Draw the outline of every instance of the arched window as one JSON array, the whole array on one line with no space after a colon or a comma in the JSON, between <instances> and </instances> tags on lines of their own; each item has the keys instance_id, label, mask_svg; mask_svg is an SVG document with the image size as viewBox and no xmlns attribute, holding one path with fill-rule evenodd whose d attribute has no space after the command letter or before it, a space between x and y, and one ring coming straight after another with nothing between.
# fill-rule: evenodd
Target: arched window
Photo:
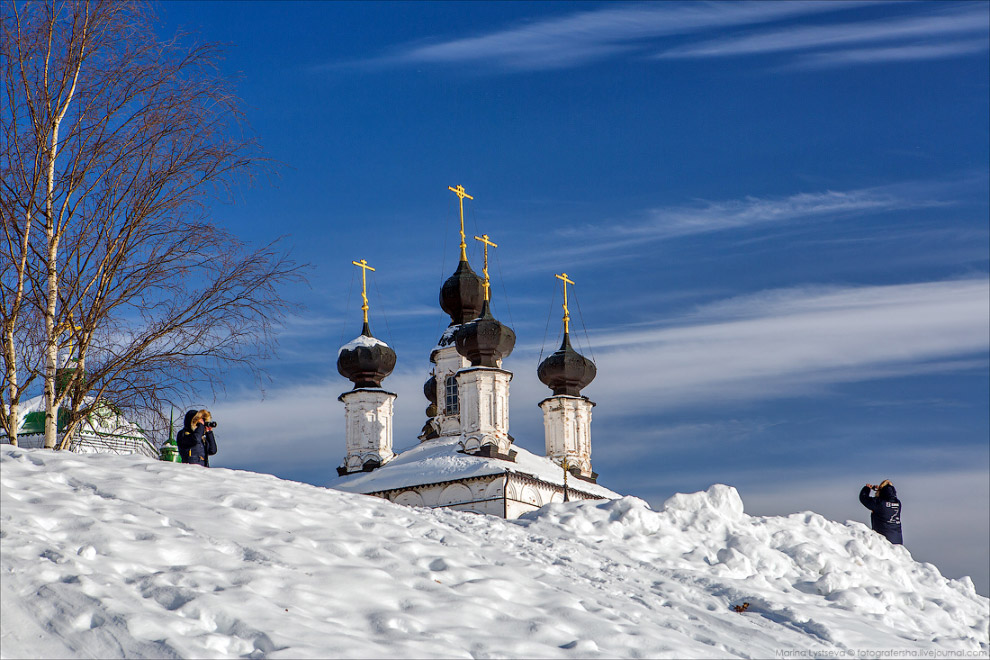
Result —
<instances>
[{"instance_id":1,"label":"arched window","mask_svg":"<svg viewBox=\"0 0 990 660\"><path fill-rule=\"evenodd\" d=\"M459 414L458 389L456 379L454 375L448 375L445 380L445 406L444 413L447 415L454 415Z\"/></svg>"}]
</instances>

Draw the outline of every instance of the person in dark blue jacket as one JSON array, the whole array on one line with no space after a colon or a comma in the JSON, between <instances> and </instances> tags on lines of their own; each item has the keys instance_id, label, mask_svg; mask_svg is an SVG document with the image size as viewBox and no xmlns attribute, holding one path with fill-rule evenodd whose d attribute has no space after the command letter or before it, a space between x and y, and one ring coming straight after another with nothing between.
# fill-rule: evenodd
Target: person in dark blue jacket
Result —
<instances>
[{"instance_id":1,"label":"person in dark blue jacket","mask_svg":"<svg viewBox=\"0 0 990 660\"><path fill-rule=\"evenodd\" d=\"M901 503L896 496L896 491L890 480L884 480L878 487L867 483L862 489L859 496L861 503L871 511L871 522L873 530L881 534L893 544L903 544L901 524ZM872 490L877 490L877 494L874 498L870 494Z\"/></svg>"},{"instance_id":2,"label":"person in dark blue jacket","mask_svg":"<svg viewBox=\"0 0 990 660\"><path fill-rule=\"evenodd\" d=\"M210 426L215 426L208 410L191 410L186 413L183 428L176 437L176 442L182 462L209 467L209 456L217 454L217 444Z\"/></svg>"}]
</instances>

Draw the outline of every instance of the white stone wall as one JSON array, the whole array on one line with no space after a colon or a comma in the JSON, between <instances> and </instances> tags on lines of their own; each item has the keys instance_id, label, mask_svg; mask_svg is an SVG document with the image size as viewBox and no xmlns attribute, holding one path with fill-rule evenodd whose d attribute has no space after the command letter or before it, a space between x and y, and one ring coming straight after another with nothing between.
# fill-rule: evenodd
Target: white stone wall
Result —
<instances>
[{"instance_id":1,"label":"white stone wall","mask_svg":"<svg viewBox=\"0 0 990 660\"><path fill-rule=\"evenodd\" d=\"M134 438L122 438L82 435L70 444L70 450L75 452L84 453L142 454L155 459L159 459L159 450L146 441Z\"/></svg>"},{"instance_id":2,"label":"white stone wall","mask_svg":"<svg viewBox=\"0 0 990 660\"><path fill-rule=\"evenodd\" d=\"M460 434L461 430L460 416L456 414L446 415L446 378L452 376L462 369L469 366L470 362L458 353L454 344L437 350L435 356L436 360L433 371L437 385L437 404L439 412L436 419L439 425L441 436L455 436Z\"/></svg>"},{"instance_id":3,"label":"white stone wall","mask_svg":"<svg viewBox=\"0 0 990 660\"><path fill-rule=\"evenodd\" d=\"M543 400L540 405L544 412L545 440L546 456L559 465L566 459L569 466L579 468L582 475L590 477L592 473L591 462L591 436L590 431L592 402L586 398L563 395L559 395Z\"/></svg>"},{"instance_id":4,"label":"white stone wall","mask_svg":"<svg viewBox=\"0 0 990 660\"><path fill-rule=\"evenodd\" d=\"M507 455L511 442L508 434L509 422L509 383L512 377L512 373L501 369L486 367L472 367L460 370L456 376L459 387L462 447L466 452L473 452L487 444L493 444L499 453Z\"/></svg>"},{"instance_id":5,"label":"white stone wall","mask_svg":"<svg viewBox=\"0 0 990 660\"><path fill-rule=\"evenodd\" d=\"M100 436L83 432L78 434L68 448L71 452L83 453L141 454L154 459L159 459L159 450L148 441L142 438L128 437ZM39 449L44 448L44 434L39 434L26 435L18 435L18 447L29 449ZM9 444L9 439L5 434L0 437L0 444ZM65 434L59 433L56 437L56 444L60 443Z\"/></svg>"},{"instance_id":6,"label":"white stone wall","mask_svg":"<svg viewBox=\"0 0 990 660\"><path fill-rule=\"evenodd\" d=\"M346 454L342 466L349 472L360 471L365 462L374 457L383 465L395 456L392 450L392 429L393 405L396 395L383 390L369 389L358 389L341 394L340 400L345 404L345 430Z\"/></svg>"},{"instance_id":7,"label":"white stone wall","mask_svg":"<svg viewBox=\"0 0 990 660\"><path fill-rule=\"evenodd\" d=\"M411 487L407 489L385 493L384 497L398 504L435 508L442 507L503 517L505 503L503 497L506 478L505 472L485 477L476 478L448 484L431 484Z\"/></svg>"},{"instance_id":8,"label":"white stone wall","mask_svg":"<svg viewBox=\"0 0 990 660\"><path fill-rule=\"evenodd\" d=\"M517 475L511 475L507 487L507 496L506 507L507 519L514 519L527 512L535 510L549 503L560 503L564 501L561 487L533 480ZM595 499L575 491L571 488L568 495L568 501L576 501L588 499Z\"/></svg>"}]
</instances>

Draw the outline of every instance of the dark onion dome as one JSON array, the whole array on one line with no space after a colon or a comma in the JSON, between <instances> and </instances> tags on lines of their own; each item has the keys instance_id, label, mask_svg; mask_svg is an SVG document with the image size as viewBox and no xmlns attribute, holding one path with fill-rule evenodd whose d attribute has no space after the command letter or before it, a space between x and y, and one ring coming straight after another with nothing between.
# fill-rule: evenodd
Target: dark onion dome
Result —
<instances>
[{"instance_id":1,"label":"dark onion dome","mask_svg":"<svg viewBox=\"0 0 990 660\"><path fill-rule=\"evenodd\" d=\"M565 333L561 347L539 365L537 373L539 380L552 389L554 395L581 396L580 390L588 385L595 377L597 372L595 364L573 349L570 343L569 335Z\"/></svg>"},{"instance_id":2,"label":"dark onion dome","mask_svg":"<svg viewBox=\"0 0 990 660\"><path fill-rule=\"evenodd\" d=\"M437 392L437 382L435 374L431 376L424 384L423 391L429 403L425 411L427 418L428 418L420 434L419 439L423 441L439 437L439 427L434 419L439 413L437 402L438 397Z\"/></svg>"},{"instance_id":3,"label":"dark onion dome","mask_svg":"<svg viewBox=\"0 0 990 660\"><path fill-rule=\"evenodd\" d=\"M418 437L422 442L440 437L440 428L436 420L431 417L431 418L426 421L420 435Z\"/></svg>"},{"instance_id":4,"label":"dark onion dome","mask_svg":"<svg viewBox=\"0 0 990 660\"><path fill-rule=\"evenodd\" d=\"M484 282L471 268L466 260L460 260L453 275L444 282L440 291L439 300L441 307L451 318L453 324L462 324L479 316L481 312L484 299Z\"/></svg>"},{"instance_id":5,"label":"dark onion dome","mask_svg":"<svg viewBox=\"0 0 990 660\"><path fill-rule=\"evenodd\" d=\"M436 404L438 399L437 394L437 381L435 375L432 375L424 384L423 389L425 397L433 404Z\"/></svg>"},{"instance_id":6,"label":"dark onion dome","mask_svg":"<svg viewBox=\"0 0 990 660\"><path fill-rule=\"evenodd\" d=\"M497 367L497 361L509 355L513 350L516 338L513 330L502 324L492 316L488 301L484 301L482 307L481 314L473 320L460 326L454 337L458 353L470 361L472 366Z\"/></svg>"},{"instance_id":7,"label":"dark onion dome","mask_svg":"<svg viewBox=\"0 0 990 660\"><path fill-rule=\"evenodd\" d=\"M364 322L361 335L339 349L337 367L340 374L354 383L354 389L365 388L380 388L382 380L392 372L396 363L396 354L386 343L372 336L368 323Z\"/></svg>"}]
</instances>

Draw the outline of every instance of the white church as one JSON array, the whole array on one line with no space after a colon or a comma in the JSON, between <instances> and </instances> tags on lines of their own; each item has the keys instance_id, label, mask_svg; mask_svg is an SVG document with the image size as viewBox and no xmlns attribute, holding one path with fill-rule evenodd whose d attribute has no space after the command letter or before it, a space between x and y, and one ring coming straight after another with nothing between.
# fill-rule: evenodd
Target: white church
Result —
<instances>
[{"instance_id":1,"label":"white church","mask_svg":"<svg viewBox=\"0 0 990 660\"><path fill-rule=\"evenodd\" d=\"M104 400L95 400L87 395L84 403L91 408L79 425L66 449L74 452L88 453L140 454L155 459L159 458L159 449L140 426L124 417L117 407ZM44 395L40 395L21 402L18 412L17 425L17 443L20 448L44 448L46 408ZM56 373L56 392L59 396L70 379L70 373L77 368L75 361L70 357ZM56 416L56 446L60 445L65 436L68 417L65 410L58 410ZM0 427L0 444L10 444L10 439L5 431Z\"/></svg>"},{"instance_id":2,"label":"white church","mask_svg":"<svg viewBox=\"0 0 990 660\"><path fill-rule=\"evenodd\" d=\"M397 455L393 450L392 423L394 395L382 385L395 366L396 354L386 343L372 336L367 317L366 272L373 269L363 261L353 263L362 268L363 333L339 349L337 370L355 385L338 398L344 404L346 454L331 488L381 497L404 505L452 508L511 519L552 502L616 498L620 495L600 485L591 463L591 410L595 404L580 393L597 375L594 363L571 348L566 289L567 274L557 275L564 287L564 333L561 347L538 366L538 377L551 391L539 405L544 413L545 455L539 456L517 446L509 432L509 391L513 373L502 368L502 360L514 349L515 333L492 316L487 263L488 236L476 237L485 244L484 279L476 274L467 261L462 199L472 199L461 186L449 189L460 197L460 260L454 273L441 285L440 306L451 322L430 354L431 375L424 386L428 418L417 446Z\"/></svg>"}]
</instances>

